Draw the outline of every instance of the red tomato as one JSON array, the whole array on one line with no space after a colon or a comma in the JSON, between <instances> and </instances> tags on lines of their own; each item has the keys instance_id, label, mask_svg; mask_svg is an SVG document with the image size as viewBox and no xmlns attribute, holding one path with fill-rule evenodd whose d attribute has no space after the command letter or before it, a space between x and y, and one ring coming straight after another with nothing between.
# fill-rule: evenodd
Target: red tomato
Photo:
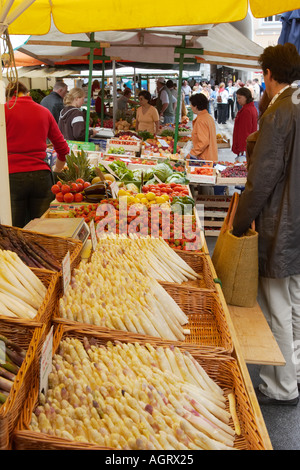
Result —
<instances>
[{"instance_id":1,"label":"red tomato","mask_svg":"<svg viewBox=\"0 0 300 470\"><path fill-rule=\"evenodd\" d=\"M64 194L69 193L71 188L70 187L69 185L65 184L63 184L61 188L61 192Z\"/></svg>"},{"instance_id":2,"label":"red tomato","mask_svg":"<svg viewBox=\"0 0 300 470\"><path fill-rule=\"evenodd\" d=\"M65 193L64 196L64 202L69 203L73 202L74 200L74 195L72 193L68 192L69 193Z\"/></svg>"},{"instance_id":3,"label":"red tomato","mask_svg":"<svg viewBox=\"0 0 300 470\"><path fill-rule=\"evenodd\" d=\"M83 195L80 193L76 193L74 196L74 202L82 202L83 198Z\"/></svg>"},{"instance_id":4,"label":"red tomato","mask_svg":"<svg viewBox=\"0 0 300 470\"><path fill-rule=\"evenodd\" d=\"M62 184L62 183L59 179L56 184L61 188Z\"/></svg>"},{"instance_id":5,"label":"red tomato","mask_svg":"<svg viewBox=\"0 0 300 470\"><path fill-rule=\"evenodd\" d=\"M60 192L60 186L57 184L56 184L52 186L51 189L52 193L55 194L56 194Z\"/></svg>"},{"instance_id":6,"label":"red tomato","mask_svg":"<svg viewBox=\"0 0 300 470\"><path fill-rule=\"evenodd\" d=\"M82 190L83 192L84 187L82 183L76 183L77 185L77 190L79 194Z\"/></svg>"},{"instance_id":7,"label":"red tomato","mask_svg":"<svg viewBox=\"0 0 300 470\"><path fill-rule=\"evenodd\" d=\"M84 182L83 185L84 189L92 185L91 184L90 182L89 182Z\"/></svg>"},{"instance_id":8,"label":"red tomato","mask_svg":"<svg viewBox=\"0 0 300 470\"><path fill-rule=\"evenodd\" d=\"M56 200L59 202L63 202L64 200L64 194L61 192L60 192L56 194Z\"/></svg>"},{"instance_id":9,"label":"red tomato","mask_svg":"<svg viewBox=\"0 0 300 470\"><path fill-rule=\"evenodd\" d=\"M73 192L75 193L78 192L78 185L76 183L72 183L70 187L72 193Z\"/></svg>"},{"instance_id":10,"label":"red tomato","mask_svg":"<svg viewBox=\"0 0 300 470\"><path fill-rule=\"evenodd\" d=\"M82 178L78 178L77 180L76 178L76 183L79 183L84 184L84 180Z\"/></svg>"}]
</instances>

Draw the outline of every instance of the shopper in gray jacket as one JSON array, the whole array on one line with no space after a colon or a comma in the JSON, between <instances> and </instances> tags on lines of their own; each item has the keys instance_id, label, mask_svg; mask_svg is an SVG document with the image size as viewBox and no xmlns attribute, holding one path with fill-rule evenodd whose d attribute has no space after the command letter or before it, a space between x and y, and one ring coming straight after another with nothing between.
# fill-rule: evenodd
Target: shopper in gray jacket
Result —
<instances>
[{"instance_id":1,"label":"shopper in gray jacket","mask_svg":"<svg viewBox=\"0 0 300 470\"><path fill-rule=\"evenodd\" d=\"M300 57L295 46L288 44L267 47L260 57L259 62L262 68L268 97L272 100L261 118L258 138L253 151L245 189L241 196L233 226L233 234L240 237L255 219L259 236L259 290L258 301L286 361L286 366L274 366L268 365L261 367L260 376L262 382L257 390L258 401L262 404L297 405L299 398L300 362L300 199L299 195L300 173L300 98L296 88L291 87L292 83L300 78Z\"/></svg>"},{"instance_id":2,"label":"shopper in gray jacket","mask_svg":"<svg viewBox=\"0 0 300 470\"><path fill-rule=\"evenodd\" d=\"M40 104L48 109L54 117L57 123L58 123L60 113L64 106L63 100L66 95L68 90L68 86L62 81L57 81L54 86L53 90L50 94L43 98Z\"/></svg>"}]
</instances>

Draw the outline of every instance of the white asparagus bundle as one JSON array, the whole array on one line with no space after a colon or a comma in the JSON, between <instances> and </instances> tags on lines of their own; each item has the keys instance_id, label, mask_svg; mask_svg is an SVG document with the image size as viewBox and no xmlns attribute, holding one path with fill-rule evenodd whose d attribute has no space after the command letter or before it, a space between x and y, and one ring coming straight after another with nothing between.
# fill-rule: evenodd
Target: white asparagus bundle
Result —
<instances>
[{"instance_id":1,"label":"white asparagus bundle","mask_svg":"<svg viewBox=\"0 0 300 470\"><path fill-rule=\"evenodd\" d=\"M142 334L177 341L184 341L187 331L183 328L188 322L188 317L159 283L136 264L135 260L129 259L123 246L109 242L108 246L100 246L93 254L90 263L83 263L74 271L70 286L59 302L60 314L63 318L71 320L119 330Z\"/></svg>"},{"instance_id":2,"label":"white asparagus bundle","mask_svg":"<svg viewBox=\"0 0 300 470\"><path fill-rule=\"evenodd\" d=\"M145 345L107 342L106 346L95 346L85 338L82 342L74 338L66 338L61 342L59 350L53 359L53 368L49 378L49 391L32 415L30 429L69 440L90 443L122 450L233 450L235 435L234 429L229 425L230 413L225 410L226 400L222 389L211 379L200 365L189 353L176 348L163 347L155 348L149 344Z\"/></svg>"},{"instance_id":3,"label":"white asparagus bundle","mask_svg":"<svg viewBox=\"0 0 300 470\"><path fill-rule=\"evenodd\" d=\"M98 250L101 247L105 249L109 247L111 243L116 244L122 251L123 255L134 261L150 275L159 281L181 283L190 280L196 280L199 276L166 242L162 237L156 238L150 236L144 237L139 237L132 234L128 237L120 235L108 234L103 234L98 241Z\"/></svg>"},{"instance_id":4,"label":"white asparagus bundle","mask_svg":"<svg viewBox=\"0 0 300 470\"><path fill-rule=\"evenodd\" d=\"M37 314L38 310L42 303L46 292L46 287L29 267L21 260L17 254L8 250L0 250L0 315L16 318L33 319Z\"/></svg>"}]
</instances>

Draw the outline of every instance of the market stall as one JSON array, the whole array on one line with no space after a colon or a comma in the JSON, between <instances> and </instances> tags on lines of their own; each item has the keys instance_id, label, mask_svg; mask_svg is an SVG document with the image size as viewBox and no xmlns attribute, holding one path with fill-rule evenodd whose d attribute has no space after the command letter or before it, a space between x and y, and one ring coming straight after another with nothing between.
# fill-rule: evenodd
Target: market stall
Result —
<instances>
[{"instance_id":1,"label":"market stall","mask_svg":"<svg viewBox=\"0 0 300 470\"><path fill-rule=\"evenodd\" d=\"M2 267L7 277L5 285L9 301L1 296L3 305L0 318L1 352L5 350L6 377L1 376L0 449L93 449L168 450L231 449L268 450L272 448L245 363L233 323L207 251L203 231L191 200L186 204L194 210L185 215L186 197L191 197L188 185L156 181L152 189L162 184L160 194L145 190L143 171L138 194L129 184L136 185L134 179L128 180L128 167L119 164L113 171L122 184L116 188L111 180L105 179L103 167L98 174L102 184L92 182L90 173L88 180L71 181L68 167L63 175L60 189L70 183L78 185L61 194L80 194L87 199L80 204L89 212L78 215L84 229L75 235L88 234L91 238L87 248L79 239L52 236L35 231L2 226ZM2 31L9 25L12 33L44 34L48 32L52 15L57 27L66 33L93 31L107 28L107 18L111 18L109 27L161 26L159 19L153 20L142 12L142 18L127 14L128 5L122 5L111 14L111 5L91 2L95 14L87 15L88 25L81 16L82 3L72 2L67 24L65 20L65 2L52 0L51 4L37 1L20 4L8 14L12 2L8 2L1 12ZM188 221L192 229L186 240L174 234L173 239L179 241L180 247L163 238L159 226L157 237L128 236L128 228L138 215L126 217L122 230L111 235L109 227L102 239L94 231L98 207L102 218L108 216L100 211L104 201L110 200L115 216L122 203L128 209L135 205L146 215L147 235L149 227L149 207L151 200L144 196L151 193L155 205L165 209L182 223ZM241 19L246 14L247 3L227 4L221 1L202 21L214 23ZM199 23L193 11L182 12L159 4L161 14L166 8L168 24ZM7 168L1 165L1 190L7 191ZM266 4L257 6L262 17L270 13L270 7ZM187 242L193 242L196 233L200 233L199 244L191 250ZM5 221L7 207L1 205L1 222ZM179 197L178 212L171 208L174 199ZM131 314L126 316L119 299L123 300ZM109 282L96 283L96 279L108 275ZM93 310L96 295L100 294L98 310ZM156 199L166 194L165 203ZM280 11L280 7L273 3L274 12ZM89 183L79 191L78 184ZM93 203L97 206L92 216ZM82 256L88 247L88 256ZM6 147L3 137L2 150Z\"/></svg>"},{"instance_id":2,"label":"market stall","mask_svg":"<svg viewBox=\"0 0 300 470\"><path fill-rule=\"evenodd\" d=\"M0 334L16 344L11 347L18 351L22 343L25 361L16 372L17 379L3 398L4 403L0 407L0 447L20 449L162 449L195 449L199 448L270 449L271 445L253 392L232 320L218 284L188 185L165 182L178 174L165 162L147 167L152 174L131 169L121 160L100 160L95 168L81 149L76 158L81 158L81 177L86 175L85 188L80 188L80 177L72 183L68 167L57 185L60 190L69 183L66 194L82 194L83 200L79 203L61 202L60 207L53 205L42 218L31 221L24 230L1 226L0 246L13 250L45 286L45 298L34 314L28 306L28 317L0 315ZM76 432L69 416L64 423L55 413L50 421L47 409L56 386L61 378L40 368L44 360L53 363L46 346L53 343L53 361L69 361L59 353L63 345L73 344L88 361L88 349L85 337L110 355L114 346L121 357L114 355L116 372L129 352L136 367L141 354L153 354L161 363L161 372L144 361L140 364L141 372L159 374L162 386L169 388L177 381L182 390L198 387L203 379L193 374L201 373L210 387L219 389L222 397L221 412L212 413L211 405L202 403L201 409L207 419L228 431L225 441L222 430L219 441L197 423L177 414L179 401L166 422L160 406L155 411L155 422L160 423L159 428L151 428L152 413L144 412L130 391L130 364L126 375L127 391L123 412L113 406L113 395L107 400L103 395L99 404L110 407L112 416L123 416L122 421L132 420L128 406L133 408L144 419L136 417L135 438L126 426L121 429L115 420L113 435L105 420L100 419L104 434L94 431L99 425L94 401L92 407L84 406L90 425L84 419ZM193 218L192 232L183 239L174 234L174 242L148 224L150 207L159 209L161 213L182 216L181 222ZM99 238L99 225L106 218L100 207L108 202L119 215L118 230L114 231L113 222L106 219L105 236ZM138 220L137 212L147 215L146 232L130 230ZM98 202L84 201L85 197L96 193L85 190L97 187ZM80 228L70 238L69 224L78 221ZM199 247L189 245L198 229L200 236ZM127 211L125 225L121 227L121 210L124 203ZM118 391L117 381L110 374L105 380L106 388L111 380ZM142 430L146 422L151 431L146 440ZM179 424L181 430L173 435L171 422ZM28 338L21 343L22 327L28 331ZM34 249L35 245L45 248L39 257ZM196 413L200 410L194 397L192 402ZM143 172L146 178L156 176L157 180L143 181ZM47 260L43 266L32 268L43 259ZM86 384L93 394L94 381ZM148 410L154 404L149 401L144 403ZM71 389L64 396L65 407ZM69 400L68 409L70 413L74 403ZM69 384L76 389L76 379ZM185 207L193 210L185 215ZM88 301L90 291L94 302ZM178 214L172 202L177 202ZM43 405L44 393L48 404ZM125 386L120 379L120 390ZM224 424L219 420L224 413ZM99 388L103 378L99 376ZM87 167L82 166L83 157ZM176 355L172 358L175 345Z\"/></svg>"}]
</instances>

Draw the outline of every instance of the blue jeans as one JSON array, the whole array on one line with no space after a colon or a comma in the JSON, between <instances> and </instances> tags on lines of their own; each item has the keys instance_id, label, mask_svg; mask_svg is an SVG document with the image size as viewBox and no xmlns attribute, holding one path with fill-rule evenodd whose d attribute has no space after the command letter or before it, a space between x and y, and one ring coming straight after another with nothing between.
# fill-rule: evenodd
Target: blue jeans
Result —
<instances>
[{"instance_id":1,"label":"blue jeans","mask_svg":"<svg viewBox=\"0 0 300 470\"><path fill-rule=\"evenodd\" d=\"M185 96L184 100L186 105L189 105L189 95L185 95Z\"/></svg>"},{"instance_id":2,"label":"blue jeans","mask_svg":"<svg viewBox=\"0 0 300 470\"><path fill-rule=\"evenodd\" d=\"M171 116L164 116L164 124L174 123L174 117L173 115Z\"/></svg>"},{"instance_id":3,"label":"blue jeans","mask_svg":"<svg viewBox=\"0 0 300 470\"><path fill-rule=\"evenodd\" d=\"M56 198L51 191L51 189L53 182L53 176L50 170L39 170L30 172L14 173L9 175L12 218L12 226L23 228L31 219L40 218L49 207L49 204Z\"/></svg>"}]
</instances>

